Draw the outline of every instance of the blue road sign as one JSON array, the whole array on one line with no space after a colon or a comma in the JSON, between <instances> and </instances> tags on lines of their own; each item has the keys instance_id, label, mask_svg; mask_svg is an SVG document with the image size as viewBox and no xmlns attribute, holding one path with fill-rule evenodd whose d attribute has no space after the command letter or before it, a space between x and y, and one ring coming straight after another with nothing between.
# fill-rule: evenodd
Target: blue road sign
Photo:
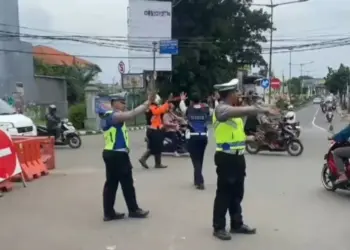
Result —
<instances>
[{"instance_id":1,"label":"blue road sign","mask_svg":"<svg viewBox=\"0 0 350 250\"><path fill-rule=\"evenodd\" d=\"M270 83L269 79L262 79L261 82L261 87L263 87L265 89L269 87Z\"/></svg>"},{"instance_id":2,"label":"blue road sign","mask_svg":"<svg viewBox=\"0 0 350 250\"><path fill-rule=\"evenodd\" d=\"M161 40L159 44L160 44L159 48L159 52L160 54L164 54L177 55L178 53L178 40Z\"/></svg>"}]
</instances>

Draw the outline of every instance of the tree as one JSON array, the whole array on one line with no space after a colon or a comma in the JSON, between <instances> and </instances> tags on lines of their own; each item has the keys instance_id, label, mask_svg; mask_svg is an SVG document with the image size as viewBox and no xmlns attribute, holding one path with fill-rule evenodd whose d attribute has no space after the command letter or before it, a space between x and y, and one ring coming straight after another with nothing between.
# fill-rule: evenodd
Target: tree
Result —
<instances>
[{"instance_id":1,"label":"tree","mask_svg":"<svg viewBox=\"0 0 350 250\"><path fill-rule=\"evenodd\" d=\"M300 78L294 77L290 79L287 84L288 84L288 89L290 94L294 95L298 95L302 94L302 83Z\"/></svg>"},{"instance_id":2,"label":"tree","mask_svg":"<svg viewBox=\"0 0 350 250\"><path fill-rule=\"evenodd\" d=\"M84 90L87 84L94 80L97 75L102 70L96 65L49 65L37 59L34 59L34 64L35 74L40 75L48 76L65 77L67 84L67 99L70 105L72 104L83 101L84 97Z\"/></svg>"},{"instance_id":3,"label":"tree","mask_svg":"<svg viewBox=\"0 0 350 250\"><path fill-rule=\"evenodd\" d=\"M262 10L254 10L250 9L251 0L245 1L219 0L185 0L176 5L173 9L172 32L174 38L179 39L179 56L174 56L173 63L173 70L172 81L174 82L173 87L175 92L182 90L189 92L198 92L203 95L208 95L212 90L212 85L228 81L236 76L237 69L245 65L260 66L265 66L266 64L261 54L262 47L259 43L267 41L262 33L271 27L268 14Z\"/></svg>"},{"instance_id":4,"label":"tree","mask_svg":"<svg viewBox=\"0 0 350 250\"><path fill-rule=\"evenodd\" d=\"M325 85L328 90L329 91L334 94L338 94L339 93L340 98L340 102L343 104L345 100L346 89L350 79L350 68L342 64L341 63L339 67L336 71L330 67L328 67L328 72L326 77L325 78Z\"/></svg>"}]
</instances>

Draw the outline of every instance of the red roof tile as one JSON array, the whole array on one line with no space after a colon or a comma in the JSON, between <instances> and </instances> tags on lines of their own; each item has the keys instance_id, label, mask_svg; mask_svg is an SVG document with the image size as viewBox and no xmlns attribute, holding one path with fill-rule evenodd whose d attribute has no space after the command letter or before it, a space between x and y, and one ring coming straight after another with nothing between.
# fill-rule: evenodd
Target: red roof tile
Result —
<instances>
[{"instance_id":1,"label":"red roof tile","mask_svg":"<svg viewBox=\"0 0 350 250\"><path fill-rule=\"evenodd\" d=\"M34 58L41 60L45 63L51 65L67 65L69 66L74 64L87 65L94 65L94 64L88 61L68 54L50 47L44 46L34 46L33 49L33 54Z\"/></svg>"}]
</instances>

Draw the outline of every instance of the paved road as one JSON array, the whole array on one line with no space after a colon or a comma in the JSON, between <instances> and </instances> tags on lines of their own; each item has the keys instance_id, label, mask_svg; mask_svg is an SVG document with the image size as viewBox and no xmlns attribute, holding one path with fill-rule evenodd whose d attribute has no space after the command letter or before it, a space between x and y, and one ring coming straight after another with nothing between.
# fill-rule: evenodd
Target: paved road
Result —
<instances>
[{"instance_id":1,"label":"paved road","mask_svg":"<svg viewBox=\"0 0 350 250\"><path fill-rule=\"evenodd\" d=\"M323 161L322 157L327 147L327 133L321 129L327 126L321 114L315 116L318 106L310 106L297 113L303 127L302 138L305 148L304 155L295 158L282 154L269 154L247 155L248 171L244 204L244 211L246 222L258 228L258 234L253 236L235 236L231 242L222 242L212 237L211 224L213 199L215 192L215 173L213 163L214 142L208 145L204 169L207 189L203 191L193 190L192 185L192 168L188 158L167 158L163 161L169 165L168 169L146 171L137 164L137 159L142 152L144 145L143 140L144 132L132 132L131 137L133 149L131 154L133 159L138 200L142 208L151 210L151 218L144 220L126 219L122 221L103 223L101 209L101 191L104 179L104 168L101 161L101 136L84 136L84 146L76 151L63 148L57 150L58 169L49 176L33 182L25 189L19 188L0 199L0 243L2 249L11 250L102 250L109 246L114 246L118 249L134 250L145 249L161 250L228 249L308 250L312 249L329 250L336 245L337 250L349 249L347 217L349 213L350 195L344 192L332 193L323 190L320 181L320 172ZM118 211L127 211L120 193L117 203ZM336 118L336 128L342 125Z\"/></svg>"}]
</instances>

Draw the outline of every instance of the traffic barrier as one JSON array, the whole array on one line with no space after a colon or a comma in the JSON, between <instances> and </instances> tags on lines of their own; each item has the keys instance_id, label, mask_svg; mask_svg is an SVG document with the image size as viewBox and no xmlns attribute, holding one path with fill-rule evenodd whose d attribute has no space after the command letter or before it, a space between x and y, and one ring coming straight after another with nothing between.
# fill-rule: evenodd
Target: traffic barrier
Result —
<instances>
[{"instance_id":1,"label":"traffic barrier","mask_svg":"<svg viewBox=\"0 0 350 250\"><path fill-rule=\"evenodd\" d=\"M1 129L0 130L0 191L10 191L12 188L12 184L9 180L14 176L19 174L22 172L20 164L17 157L16 149L14 143L12 139L7 132Z\"/></svg>"},{"instance_id":2,"label":"traffic barrier","mask_svg":"<svg viewBox=\"0 0 350 250\"><path fill-rule=\"evenodd\" d=\"M49 137L13 137L14 143L20 164L21 164L23 175L26 181L30 181L45 175L49 174L49 169L53 169L55 166L55 162L54 151L53 147L54 141ZM20 176L16 176L12 178L12 181L16 181L20 180Z\"/></svg>"}]
</instances>

